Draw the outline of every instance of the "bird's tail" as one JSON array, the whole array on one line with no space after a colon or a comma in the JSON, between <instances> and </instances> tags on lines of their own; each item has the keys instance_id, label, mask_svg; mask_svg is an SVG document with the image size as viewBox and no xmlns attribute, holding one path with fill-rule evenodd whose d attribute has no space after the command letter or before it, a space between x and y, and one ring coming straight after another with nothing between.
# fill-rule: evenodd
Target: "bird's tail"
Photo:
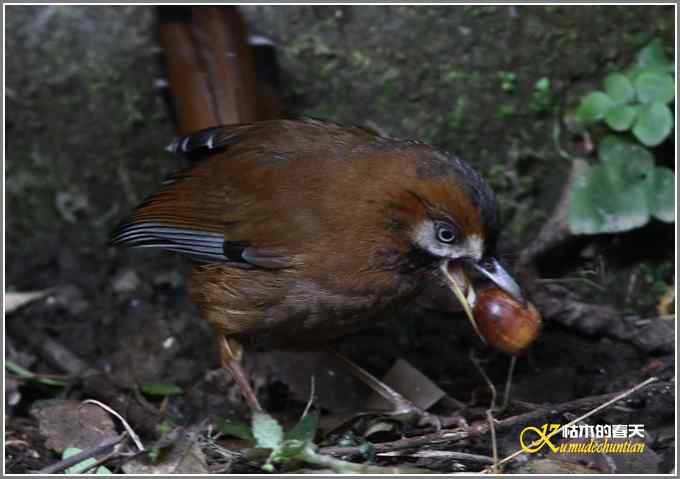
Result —
<instances>
[{"instance_id":1,"label":"bird's tail","mask_svg":"<svg viewBox=\"0 0 680 479\"><path fill-rule=\"evenodd\" d=\"M216 126L250 123L255 121L276 118L279 113L278 97L275 93L278 80L275 52L272 43L256 37L255 45L249 44L244 21L237 8L232 6L162 6L157 8L158 22L158 34L162 49L168 88L164 89L181 141L173 143L172 151L184 154L189 160L208 154L230 142L230 126ZM162 195L164 201L158 203L159 194L149 198L118 226L112 235L112 244L123 244L140 247L157 247L184 252L193 245L192 256L213 260L222 258L223 224L213 224L217 214L200 214L200 191L193 191L179 199L167 192L185 173L180 173L167 180ZM205 250L210 243L212 250ZM193 226L187 229L187 221Z\"/></svg>"},{"instance_id":2,"label":"bird's tail","mask_svg":"<svg viewBox=\"0 0 680 479\"><path fill-rule=\"evenodd\" d=\"M213 126L246 123L278 117L280 111L279 102L270 81L257 74L256 57L262 57L261 50L273 48L259 37L254 47L249 44L246 25L236 6L159 6L158 11L158 34L162 49L172 108L178 132L182 135ZM275 61L275 57L269 51L265 56L267 62ZM277 67L270 64L259 70L271 71Z\"/></svg>"}]
</instances>

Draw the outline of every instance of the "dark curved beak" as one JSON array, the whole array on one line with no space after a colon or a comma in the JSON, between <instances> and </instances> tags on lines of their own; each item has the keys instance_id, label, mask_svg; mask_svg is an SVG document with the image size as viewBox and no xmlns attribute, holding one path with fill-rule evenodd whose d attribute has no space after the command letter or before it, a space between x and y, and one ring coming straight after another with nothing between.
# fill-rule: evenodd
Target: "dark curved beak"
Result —
<instances>
[{"instance_id":1,"label":"dark curved beak","mask_svg":"<svg viewBox=\"0 0 680 479\"><path fill-rule=\"evenodd\" d=\"M506 292L523 305L526 305L526 301L523 295L520 287L510 274L502 267L496 258L492 258L478 262L470 261L469 264L475 269L492 281L493 283Z\"/></svg>"}]
</instances>

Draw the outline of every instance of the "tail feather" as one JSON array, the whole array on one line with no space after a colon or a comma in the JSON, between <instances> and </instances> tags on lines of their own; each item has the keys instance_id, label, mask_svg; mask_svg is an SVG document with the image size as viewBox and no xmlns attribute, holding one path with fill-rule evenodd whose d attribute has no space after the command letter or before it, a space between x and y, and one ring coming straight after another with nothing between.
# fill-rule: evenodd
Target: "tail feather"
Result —
<instances>
[{"instance_id":1,"label":"tail feather","mask_svg":"<svg viewBox=\"0 0 680 479\"><path fill-rule=\"evenodd\" d=\"M171 144L170 151L183 154L194 160L212 155L239 141L240 134L249 127L216 127L220 125L246 124L277 117L279 113L278 100L271 85L258 82L252 48L247 42L246 26L237 8L233 6L159 6L158 11L158 34L162 46L175 120L180 139ZM229 222L222 219L225 207L223 191L206 192L200 177L198 161L191 166L165 180L163 189L143 202L113 234L112 243L135 247L160 248L175 251L208 261L232 261L223 251L224 235Z\"/></svg>"},{"instance_id":2,"label":"tail feather","mask_svg":"<svg viewBox=\"0 0 680 479\"><path fill-rule=\"evenodd\" d=\"M160 41L162 46L179 134L184 135L199 130L219 125L243 124L276 117L280 112L276 95L272 95L271 87L258 82L252 48L248 45L246 24L235 6L159 6L158 11Z\"/></svg>"}]
</instances>

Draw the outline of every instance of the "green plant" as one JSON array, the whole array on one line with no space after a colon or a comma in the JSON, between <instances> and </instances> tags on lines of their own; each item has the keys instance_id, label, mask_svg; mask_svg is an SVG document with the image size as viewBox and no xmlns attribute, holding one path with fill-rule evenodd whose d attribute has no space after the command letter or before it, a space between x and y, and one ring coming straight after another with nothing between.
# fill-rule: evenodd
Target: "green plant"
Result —
<instances>
[{"instance_id":1,"label":"green plant","mask_svg":"<svg viewBox=\"0 0 680 479\"><path fill-rule=\"evenodd\" d=\"M314 441L319 425L319 415L314 412L305 414L293 428L285 432L277 420L265 413L254 412L250 427L241 423L222 420L217 424L221 432L246 440L254 442L256 447L270 450L269 457L262 467L267 473L275 470L274 464L282 464L298 462L302 462L332 469L337 473L354 474L360 473L373 474L404 474L408 473L421 474L428 471L423 469L404 467L387 467L358 464L337 459L320 453Z\"/></svg>"},{"instance_id":2,"label":"green plant","mask_svg":"<svg viewBox=\"0 0 680 479\"><path fill-rule=\"evenodd\" d=\"M508 92L512 92L515 90L517 77L515 73L506 71L501 71L497 73L501 83L501 90Z\"/></svg>"},{"instance_id":3,"label":"green plant","mask_svg":"<svg viewBox=\"0 0 680 479\"><path fill-rule=\"evenodd\" d=\"M538 113L546 111L550 105L552 98L550 90L550 81L547 77L542 77L535 82L533 89L531 100L531 109Z\"/></svg>"},{"instance_id":4,"label":"green plant","mask_svg":"<svg viewBox=\"0 0 680 479\"><path fill-rule=\"evenodd\" d=\"M656 146L665 140L671 133L673 126L673 115L669 106L675 96L674 65L667 55L660 39L655 39L640 51L634 66L623 72L613 72L606 77L603 83L603 90L593 91L583 97L575 117L583 123L588 124L602 120L613 130L619 132L630 130L641 143L647 146Z\"/></svg>"},{"instance_id":5,"label":"green plant","mask_svg":"<svg viewBox=\"0 0 680 479\"><path fill-rule=\"evenodd\" d=\"M644 225L653 217L666 222L674 222L674 191L675 179L672 171L665 167L655 167L653 155L646 148L614 136L607 136L598 144L599 164L587 167L574 181L571 192L570 227L574 234L589 234L626 231Z\"/></svg>"},{"instance_id":6,"label":"green plant","mask_svg":"<svg viewBox=\"0 0 680 479\"><path fill-rule=\"evenodd\" d=\"M96 465L97 461L94 457L90 457L64 470L66 474L82 474ZM71 447L63 451L62 459L66 459L82 452L82 449ZM111 475L112 473L109 469L104 466L98 466L94 473L98 475Z\"/></svg>"},{"instance_id":7,"label":"green plant","mask_svg":"<svg viewBox=\"0 0 680 479\"><path fill-rule=\"evenodd\" d=\"M22 367L16 363L10 360L5 360L5 368L19 378L50 386L64 387L67 384L65 380L47 377L36 374Z\"/></svg>"},{"instance_id":8,"label":"green plant","mask_svg":"<svg viewBox=\"0 0 680 479\"><path fill-rule=\"evenodd\" d=\"M173 384L155 383L148 383L141 386L140 389L143 394L150 396L163 396L178 395L183 393L183 389L178 386Z\"/></svg>"},{"instance_id":9,"label":"green plant","mask_svg":"<svg viewBox=\"0 0 680 479\"><path fill-rule=\"evenodd\" d=\"M673 127L673 117L669 106L675 95L673 67L660 40L654 40L639 52L634 66L624 72L613 72L604 79L604 91L594 91L584 96L576 112L576 119L587 125L602 120L613 130L619 132L630 130L638 144L619 136L608 135L598 142L598 164L587 167L578 174L571 187L569 227L573 234L589 234L622 232L645 225L652 217L665 222L673 222L675 218L674 197L675 180L673 172L668 168L655 166L653 153L645 147L658 145L668 137Z\"/></svg>"},{"instance_id":10,"label":"green plant","mask_svg":"<svg viewBox=\"0 0 680 479\"><path fill-rule=\"evenodd\" d=\"M277 420L265 413L254 412L250 426L244 423L224 420L220 418L218 422L218 428L224 434L242 439L254 443L257 448L269 449L271 451L263 469L268 472L273 472L275 463L284 463L297 460L304 460L304 449L314 446L314 440L318 427L319 417L317 413L311 413L304 415L300 421L290 430L285 433Z\"/></svg>"},{"instance_id":11,"label":"green plant","mask_svg":"<svg viewBox=\"0 0 680 479\"><path fill-rule=\"evenodd\" d=\"M294 460L305 460L304 451L308 446L312 446L318 427L318 414L312 413L306 415L290 430L285 433L279 423L269 415L262 413L254 413L252 423L252 431L257 447L271 449L271 454L264 468L269 471L273 470L272 463L283 462Z\"/></svg>"}]
</instances>

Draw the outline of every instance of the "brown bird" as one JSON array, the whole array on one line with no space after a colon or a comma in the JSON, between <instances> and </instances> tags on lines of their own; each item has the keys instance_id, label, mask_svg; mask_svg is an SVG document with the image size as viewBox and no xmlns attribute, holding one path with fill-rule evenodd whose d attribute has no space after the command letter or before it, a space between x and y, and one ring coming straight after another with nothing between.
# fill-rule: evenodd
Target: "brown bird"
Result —
<instances>
[{"instance_id":1,"label":"brown bird","mask_svg":"<svg viewBox=\"0 0 680 479\"><path fill-rule=\"evenodd\" d=\"M499 263L494 253L498 236L497 204L493 193L483 178L461 159L422 143L383 137L365 129L310 119L268 121L252 124L209 128L177 139L168 149L191 159L191 166L167 180L160 191L144 202L116 232L113 241L135 247L160 248L184 254L198 261L190 280L190 296L219 335L223 365L231 370L252 409L261 409L239 365L240 343L256 342L281 347L319 347L329 341L393 315L429 287L445 284L463 293L474 303L467 271L476 269L520 302L525 303L518 285Z\"/></svg>"},{"instance_id":2,"label":"brown bird","mask_svg":"<svg viewBox=\"0 0 680 479\"><path fill-rule=\"evenodd\" d=\"M181 136L169 149L190 159L191 166L165 182L163 189L140 206L115 234L113 241L135 247L161 248L186 254L197 261L190 283L190 294L218 334L222 364L231 371L252 410L261 408L239 363L240 343L318 349L329 341L390 316L421 295L452 299L450 286L463 303L475 302L464 268L477 268L521 301L520 289L494 258L497 226L495 199L485 182L464 162L420 143L382 137L367 130L314 120L260 122L278 115L280 108L270 75L258 75L256 51L249 47L244 21L234 6L159 6L159 34L172 96L174 118ZM396 406L394 413L426 418L413 404L343 357L355 374ZM266 72L272 70L272 63L258 64ZM446 309L456 301L444 301Z\"/></svg>"}]
</instances>

